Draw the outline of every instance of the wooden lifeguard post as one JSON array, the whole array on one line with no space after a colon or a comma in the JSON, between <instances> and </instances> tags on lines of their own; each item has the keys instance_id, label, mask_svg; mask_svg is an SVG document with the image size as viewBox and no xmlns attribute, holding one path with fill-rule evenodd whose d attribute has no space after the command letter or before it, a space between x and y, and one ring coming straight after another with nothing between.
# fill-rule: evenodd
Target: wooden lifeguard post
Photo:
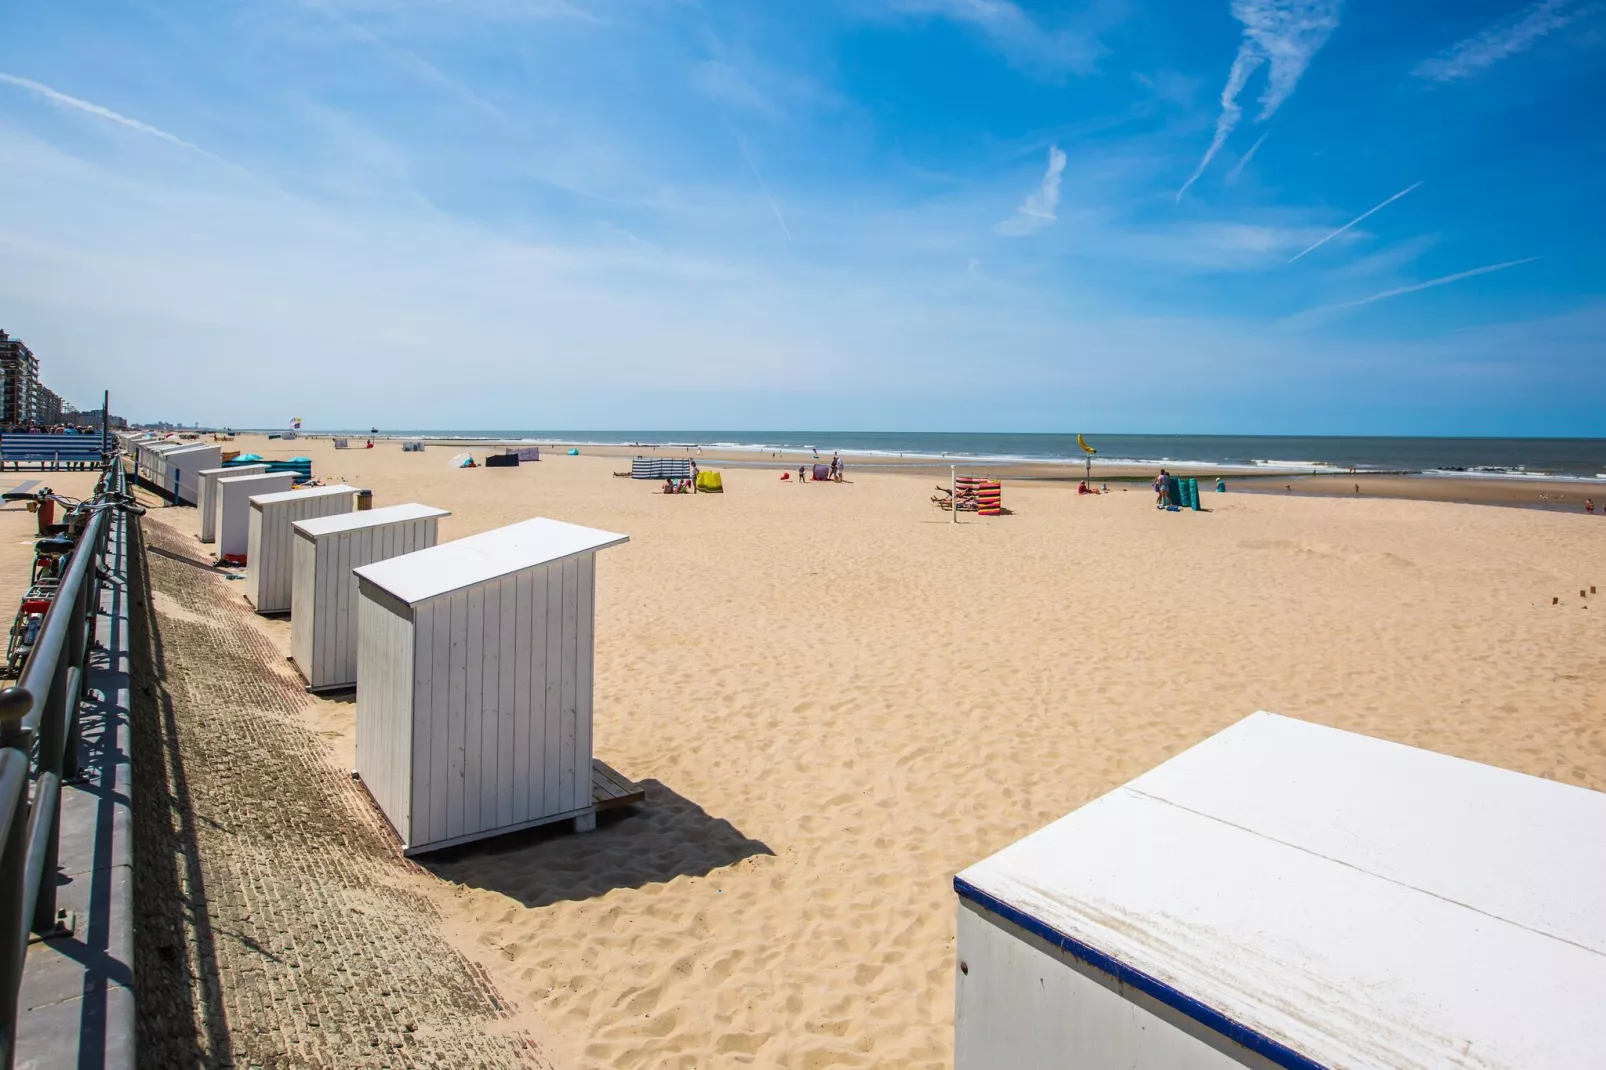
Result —
<instances>
[{"instance_id":1,"label":"wooden lifeguard post","mask_svg":"<svg viewBox=\"0 0 1606 1070\"><path fill-rule=\"evenodd\" d=\"M543 518L537 518L359 568L356 772L410 855L537 825L572 819L578 832L595 828L595 810L641 799L642 791L592 759L595 554L628 541L628 536Z\"/></svg>"},{"instance_id":2,"label":"wooden lifeguard post","mask_svg":"<svg viewBox=\"0 0 1606 1070\"><path fill-rule=\"evenodd\" d=\"M1606 1030L1606 794L1259 712L959 874L955 1069L1191 1070L1462 1067L1484 1070L1560 1070L1600 1064Z\"/></svg>"},{"instance_id":3,"label":"wooden lifeguard post","mask_svg":"<svg viewBox=\"0 0 1606 1070\"><path fill-rule=\"evenodd\" d=\"M436 546L439 518L451 515L448 510L412 503L296 521L292 523L292 622L291 659L313 692L353 686L357 682L358 592L354 568Z\"/></svg>"},{"instance_id":4,"label":"wooden lifeguard post","mask_svg":"<svg viewBox=\"0 0 1606 1070\"><path fill-rule=\"evenodd\" d=\"M245 596L259 614L282 613L292 609L293 546L294 540L291 525L295 521L353 512L358 488L339 484L254 495L249 500Z\"/></svg>"}]
</instances>

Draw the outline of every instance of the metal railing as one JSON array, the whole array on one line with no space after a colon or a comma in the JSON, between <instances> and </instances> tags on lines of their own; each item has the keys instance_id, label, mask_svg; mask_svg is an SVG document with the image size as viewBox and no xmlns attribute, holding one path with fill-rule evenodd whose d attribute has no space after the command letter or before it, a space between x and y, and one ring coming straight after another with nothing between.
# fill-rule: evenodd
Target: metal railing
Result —
<instances>
[{"instance_id":1,"label":"metal railing","mask_svg":"<svg viewBox=\"0 0 1606 1070\"><path fill-rule=\"evenodd\" d=\"M78 776L79 710L86 696L89 653L93 645L105 571L103 561L115 512L131 503L121 462L115 455L106 462L94 496L83 505L89 515L63 570L56 594L43 619L38 637L17 685L0 690L0 1069L11 1070L15 1056L20 988L30 933L48 936L60 931L56 900L61 787Z\"/></svg>"}]
</instances>

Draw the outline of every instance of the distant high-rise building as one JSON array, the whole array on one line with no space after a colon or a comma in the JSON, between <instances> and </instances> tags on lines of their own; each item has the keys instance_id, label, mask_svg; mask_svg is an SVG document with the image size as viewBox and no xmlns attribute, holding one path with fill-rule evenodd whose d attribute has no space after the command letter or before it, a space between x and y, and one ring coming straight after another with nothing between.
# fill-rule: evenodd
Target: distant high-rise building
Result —
<instances>
[{"instance_id":1,"label":"distant high-rise building","mask_svg":"<svg viewBox=\"0 0 1606 1070\"><path fill-rule=\"evenodd\" d=\"M56 392L40 384L38 394L38 398L33 421L46 426L53 426L61 423L65 407L63 400Z\"/></svg>"},{"instance_id":2,"label":"distant high-rise building","mask_svg":"<svg viewBox=\"0 0 1606 1070\"><path fill-rule=\"evenodd\" d=\"M10 337L4 330L0 330L0 424L12 427L25 426L40 421L39 409L41 401L38 359L22 341Z\"/></svg>"}]
</instances>

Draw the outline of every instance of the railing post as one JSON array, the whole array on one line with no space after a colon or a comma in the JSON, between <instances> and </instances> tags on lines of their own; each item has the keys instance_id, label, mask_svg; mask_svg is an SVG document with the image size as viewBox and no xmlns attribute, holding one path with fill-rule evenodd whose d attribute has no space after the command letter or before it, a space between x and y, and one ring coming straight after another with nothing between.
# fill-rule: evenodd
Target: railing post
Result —
<instances>
[{"instance_id":1,"label":"railing post","mask_svg":"<svg viewBox=\"0 0 1606 1070\"><path fill-rule=\"evenodd\" d=\"M69 699L67 695L70 665L67 658L58 658L39 724L37 751L38 773L35 780L47 773L54 774L58 784L61 780ZM33 932L43 935L51 933L56 928L57 914L56 904L60 827L60 793L58 789L53 794L50 828L38 870L41 875L31 926ZM34 813L31 824L45 819L44 815Z\"/></svg>"},{"instance_id":2,"label":"railing post","mask_svg":"<svg viewBox=\"0 0 1606 1070\"><path fill-rule=\"evenodd\" d=\"M65 740L62 761L62 777L64 781L75 781L79 774L80 712L87 680L88 631L93 622L92 605L98 608L99 584L96 563L93 559L75 596L73 620L68 632L67 665L73 669L77 669L76 684L64 699Z\"/></svg>"},{"instance_id":3,"label":"railing post","mask_svg":"<svg viewBox=\"0 0 1606 1070\"><path fill-rule=\"evenodd\" d=\"M8 818L0 829L0 1046L0 1069L12 1070L17 1032L18 1002L27 941L22 914L24 903L28 821L28 734L22 730L22 722L32 706L32 695L20 686L0 689L0 807Z\"/></svg>"}]
</instances>

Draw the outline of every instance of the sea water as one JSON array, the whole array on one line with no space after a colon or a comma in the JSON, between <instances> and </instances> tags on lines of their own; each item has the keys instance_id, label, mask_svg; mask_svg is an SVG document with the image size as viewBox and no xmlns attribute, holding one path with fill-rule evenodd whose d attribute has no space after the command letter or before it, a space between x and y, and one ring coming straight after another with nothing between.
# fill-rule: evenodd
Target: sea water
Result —
<instances>
[{"instance_id":1,"label":"sea water","mask_svg":"<svg viewBox=\"0 0 1606 1070\"><path fill-rule=\"evenodd\" d=\"M1606 439L1143 435L1087 433L1083 437L1097 450L1096 463L1151 468L1173 465L1234 471L1319 472L1403 472L1450 476L1466 475L1518 479L1606 479ZM516 430L386 429L381 433L394 436L601 445L701 447L705 450L765 451L794 455L830 454L837 451L869 458L880 456L948 462L1013 462L1083 464L1084 454L1074 434L681 430Z\"/></svg>"}]
</instances>

